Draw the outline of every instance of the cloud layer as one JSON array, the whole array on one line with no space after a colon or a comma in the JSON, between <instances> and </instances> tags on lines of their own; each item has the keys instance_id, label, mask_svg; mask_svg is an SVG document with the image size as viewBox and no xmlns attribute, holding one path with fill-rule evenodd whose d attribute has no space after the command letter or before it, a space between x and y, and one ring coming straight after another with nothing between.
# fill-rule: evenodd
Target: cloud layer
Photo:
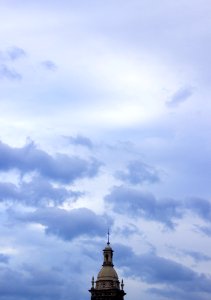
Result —
<instances>
[{"instance_id":1,"label":"cloud layer","mask_svg":"<svg viewBox=\"0 0 211 300\"><path fill-rule=\"evenodd\" d=\"M108 226L111 233L111 243L114 247L114 263L120 277L124 276L126 300L167 300L210 300L210 279L211 217L210 182L211 175L210 144L211 121L210 84L211 21L210 14L210 0L174 1L135 0L79 1L10 1L0 2L0 38L1 42L0 57L0 132L0 300L17 300L84 299L90 296L91 276L96 276L102 264L102 250L106 243Z\"/></svg>"},{"instance_id":2,"label":"cloud layer","mask_svg":"<svg viewBox=\"0 0 211 300\"><path fill-rule=\"evenodd\" d=\"M119 245L117 247L119 255L117 259L118 263L125 268L125 272L127 275L131 275L139 277L145 282L150 283L164 285L168 286L167 291L171 290L172 295L173 299L180 299L177 294L180 294L187 299L191 299L197 295L200 299L208 299L211 292L210 285L211 281L210 277L203 274L199 274L195 272L189 268L181 264L171 260L158 256L154 254L148 254L138 255L134 254L129 247ZM157 289L155 288L152 292L157 294L161 293L165 294L166 292L165 288L161 289Z\"/></svg>"},{"instance_id":3,"label":"cloud layer","mask_svg":"<svg viewBox=\"0 0 211 300\"><path fill-rule=\"evenodd\" d=\"M51 204L60 205L69 200L74 201L79 197L82 196L82 192L78 192L72 191L63 187L54 187L51 183L47 181L42 178L37 177L28 182L22 181L17 187L14 183L2 182L0 184L0 202L12 203L16 203L23 204L27 206L33 206L37 207L42 206L47 206Z\"/></svg>"},{"instance_id":4,"label":"cloud layer","mask_svg":"<svg viewBox=\"0 0 211 300\"><path fill-rule=\"evenodd\" d=\"M189 213L197 216L210 225L211 220L210 216L211 208L211 204L209 200L204 199L190 198L181 200L177 200L172 198L157 199L152 193L142 191L141 189L137 189L122 185L113 187L112 192L105 197L105 202L112 205L113 210L117 213L125 215L129 215L136 218L143 218L149 221L154 221L159 222L170 229L174 229L178 221L182 219L185 215Z\"/></svg>"},{"instance_id":5,"label":"cloud layer","mask_svg":"<svg viewBox=\"0 0 211 300\"><path fill-rule=\"evenodd\" d=\"M52 234L57 236L65 240L71 240L82 235L86 235L94 237L103 235L103 234L108 223L108 218L105 216L101 216L97 215L91 210L85 208L73 209L69 211L63 209L57 208L43 208L35 211L35 212L17 216L17 219L26 222L38 223L44 226L46 234Z\"/></svg>"},{"instance_id":6,"label":"cloud layer","mask_svg":"<svg viewBox=\"0 0 211 300\"><path fill-rule=\"evenodd\" d=\"M12 169L16 169L23 173L37 171L39 174L52 180L64 183L69 183L79 178L88 177L92 177L96 175L98 171L100 164L97 160L93 158L86 160L80 158L76 156L69 156L65 154L57 154L56 157L53 157L46 152L37 148L34 143L27 144L21 148L10 147L10 146L0 142L0 170L7 171Z\"/></svg>"}]
</instances>

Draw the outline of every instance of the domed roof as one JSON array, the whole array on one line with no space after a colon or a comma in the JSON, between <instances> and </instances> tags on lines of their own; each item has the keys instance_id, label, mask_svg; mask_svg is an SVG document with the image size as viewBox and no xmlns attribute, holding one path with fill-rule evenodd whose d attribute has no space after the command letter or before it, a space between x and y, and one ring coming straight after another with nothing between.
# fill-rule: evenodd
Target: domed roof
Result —
<instances>
[{"instance_id":1,"label":"domed roof","mask_svg":"<svg viewBox=\"0 0 211 300\"><path fill-rule=\"evenodd\" d=\"M103 266L98 274L97 279L98 280L110 280L115 281L117 280L118 282L118 277L117 273L113 267L111 266Z\"/></svg>"},{"instance_id":2,"label":"domed roof","mask_svg":"<svg viewBox=\"0 0 211 300\"><path fill-rule=\"evenodd\" d=\"M105 248L103 249L106 250L112 250L113 251L110 245L111 244L107 244Z\"/></svg>"},{"instance_id":3,"label":"domed roof","mask_svg":"<svg viewBox=\"0 0 211 300\"><path fill-rule=\"evenodd\" d=\"M113 253L113 251L110 245L109 234L110 236L109 230L108 228L108 238L106 248L105 246L104 251L107 250L111 250Z\"/></svg>"}]
</instances>

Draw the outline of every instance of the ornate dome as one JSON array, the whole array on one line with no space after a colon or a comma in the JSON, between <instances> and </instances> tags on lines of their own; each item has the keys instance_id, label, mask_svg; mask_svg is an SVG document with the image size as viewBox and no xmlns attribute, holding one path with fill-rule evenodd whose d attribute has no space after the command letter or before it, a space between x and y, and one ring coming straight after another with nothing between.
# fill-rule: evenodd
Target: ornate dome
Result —
<instances>
[{"instance_id":1,"label":"ornate dome","mask_svg":"<svg viewBox=\"0 0 211 300\"><path fill-rule=\"evenodd\" d=\"M100 271L97 277L97 280L118 280L118 276L116 271L115 270L112 266L103 266Z\"/></svg>"}]
</instances>

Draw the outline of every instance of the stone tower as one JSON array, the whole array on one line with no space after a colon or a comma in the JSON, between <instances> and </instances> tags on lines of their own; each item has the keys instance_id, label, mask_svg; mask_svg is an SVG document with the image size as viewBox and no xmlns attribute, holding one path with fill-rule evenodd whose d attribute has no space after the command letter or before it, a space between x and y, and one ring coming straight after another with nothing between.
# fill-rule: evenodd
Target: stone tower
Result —
<instances>
[{"instance_id":1,"label":"stone tower","mask_svg":"<svg viewBox=\"0 0 211 300\"><path fill-rule=\"evenodd\" d=\"M109 232L108 234L108 241L106 246L103 251L104 260L103 263L102 267L99 273L98 274L96 282L94 280L94 276L92 279L92 286L90 290L89 291L91 294L91 300L123 300L126 294L123 289L124 288L123 279L120 284L117 273L113 267L113 251L111 247L110 248L109 236Z\"/></svg>"}]
</instances>

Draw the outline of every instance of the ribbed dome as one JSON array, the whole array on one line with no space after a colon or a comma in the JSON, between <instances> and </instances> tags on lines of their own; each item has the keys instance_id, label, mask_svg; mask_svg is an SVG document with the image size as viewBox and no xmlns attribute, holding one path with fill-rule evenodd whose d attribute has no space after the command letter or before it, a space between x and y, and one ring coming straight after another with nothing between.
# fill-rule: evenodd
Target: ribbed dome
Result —
<instances>
[{"instance_id":1,"label":"ribbed dome","mask_svg":"<svg viewBox=\"0 0 211 300\"><path fill-rule=\"evenodd\" d=\"M117 280L118 282L118 276L115 270L112 266L103 266L100 271L97 277L97 280Z\"/></svg>"},{"instance_id":2,"label":"ribbed dome","mask_svg":"<svg viewBox=\"0 0 211 300\"><path fill-rule=\"evenodd\" d=\"M106 290L107 289L116 288L114 289L119 289L119 284L118 276L113 266L103 266L100 271L97 277L96 284L96 289Z\"/></svg>"}]
</instances>

